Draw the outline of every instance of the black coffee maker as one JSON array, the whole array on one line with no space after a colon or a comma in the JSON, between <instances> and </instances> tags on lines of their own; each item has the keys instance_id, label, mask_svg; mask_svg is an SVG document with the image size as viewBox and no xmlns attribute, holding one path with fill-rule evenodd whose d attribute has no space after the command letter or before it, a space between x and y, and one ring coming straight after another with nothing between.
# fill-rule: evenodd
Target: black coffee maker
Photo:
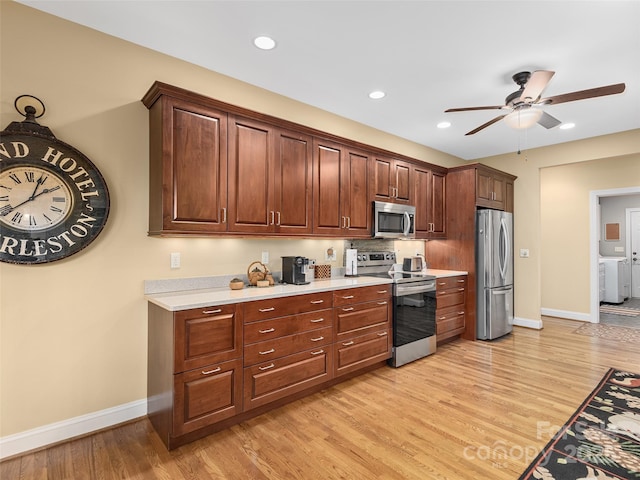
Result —
<instances>
[{"instance_id":1,"label":"black coffee maker","mask_svg":"<svg viewBox=\"0 0 640 480\"><path fill-rule=\"evenodd\" d=\"M286 256L282 258L282 281L287 284L302 285L308 284L311 282L306 281L306 274L309 263L309 258L298 256Z\"/></svg>"}]
</instances>

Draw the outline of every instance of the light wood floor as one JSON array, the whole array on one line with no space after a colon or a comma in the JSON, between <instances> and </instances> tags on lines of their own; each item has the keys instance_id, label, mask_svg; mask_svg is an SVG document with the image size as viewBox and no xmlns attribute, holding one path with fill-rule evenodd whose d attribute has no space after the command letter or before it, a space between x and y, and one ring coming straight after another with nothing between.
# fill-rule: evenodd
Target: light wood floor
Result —
<instances>
[{"instance_id":1,"label":"light wood floor","mask_svg":"<svg viewBox=\"0 0 640 480\"><path fill-rule=\"evenodd\" d=\"M541 331L518 328L508 337L491 343L459 341L440 347L436 354L398 369L382 368L168 453L145 419L0 463L0 478L5 479L271 479L471 479L516 480L528 463L587 396L610 366L631 371L640 371L640 345L572 334L580 323L544 317L545 328Z\"/></svg>"}]
</instances>

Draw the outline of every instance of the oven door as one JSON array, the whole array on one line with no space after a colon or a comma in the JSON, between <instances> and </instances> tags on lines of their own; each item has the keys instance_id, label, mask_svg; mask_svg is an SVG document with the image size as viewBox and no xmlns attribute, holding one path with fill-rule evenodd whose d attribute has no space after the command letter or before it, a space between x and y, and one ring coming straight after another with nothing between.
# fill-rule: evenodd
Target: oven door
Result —
<instances>
[{"instance_id":1,"label":"oven door","mask_svg":"<svg viewBox=\"0 0 640 480\"><path fill-rule=\"evenodd\" d=\"M393 356L389 364L396 367L434 353L436 348L436 330L435 311L436 307L435 282L431 281L425 284L408 286L402 285L395 285L396 293L394 297L393 322Z\"/></svg>"}]
</instances>

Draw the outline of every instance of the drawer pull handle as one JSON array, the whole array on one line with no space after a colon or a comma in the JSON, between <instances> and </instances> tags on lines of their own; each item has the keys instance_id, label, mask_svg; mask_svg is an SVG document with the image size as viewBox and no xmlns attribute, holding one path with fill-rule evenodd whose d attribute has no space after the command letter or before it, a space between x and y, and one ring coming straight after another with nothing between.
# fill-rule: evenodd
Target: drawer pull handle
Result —
<instances>
[{"instance_id":1,"label":"drawer pull handle","mask_svg":"<svg viewBox=\"0 0 640 480\"><path fill-rule=\"evenodd\" d=\"M324 303L324 300L317 300L313 301L310 301L311 304L319 304Z\"/></svg>"},{"instance_id":2,"label":"drawer pull handle","mask_svg":"<svg viewBox=\"0 0 640 480\"><path fill-rule=\"evenodd\" d=\"M322 336L319 337L310 339L310 341L315 342L323 340L325 338Z\"/></svg>"},{"instance_id":3,"label":"drawer pull handle","mask_svg":"<svg viewBox=\"0 0 640 480\"><path fill-rule=\"evenodd\" d=\"M222 309L216 309L214 310L206 310L201 313L205 314L213 314L222 312Z\"/></svg>"},{"instance_id":4,"label":"drawer pull handle","mask_svg":"<svg viewBox=\"0 0 640 480\"><path fill-rule=\"evenodd\" d=\"M458 315L463 315L466 313L464 311L460 311L459 310Z\"/></svg>"},{"instance_id":5,"label":"drawer pull handle","mask_svg":"<svg viewBox=\"0 0 640 480\"><path fill-rule=\"evenodd\" d=\"M262 367L257 367L262 371L267 370L275 367L275 364L273 363L270 364Z\"/></svg>"},{"instance_id":6,"label":"drawer pull handle","mask_svg":"<svg viewBox=\"0 0 640 480\"><path fill-rule=\"evenodd\" d=\"M382 301L384 302L377 302L378 305L385 305L389 302L386 301Z\"/></svg>"},{"instance_id":7,"label":"drawer pull handle","mask_svg":"<svg viewBox=\"0 0 640 480\"><path fill-rule=\"evenodd\" d=\"M446 316L441 316L443 317L439 317L439 320L443 320L446 319Z\"/></svg>"},{"instance_id":8,"label":"drawer pull handle","mask_svg":"<svg viewBox=\"0 0 640 480\"><path fill-rule=\"evenodd\" d=\"M202 375L209 375L217 372L221 370L221 367L218 367L212 370L206 371L201 371Z\"/></svg>"},{"instance_id":9,"label":"drawer pull handle","mask_svg":"<svg viewBox=\"0 0 640 480\"><path fill-rule=\"evenodd\" d=\"M323 354L324 352L324 350L320 349L322 350L320 350L316 352L311 352L311 355L316 355Z\"/></svg>"},{"instance_id":10,"label":"drawer pull handle","mask_svg":"<svg viewBox=\"0 0 640 480\"><path fill-rule=\"evenodd\" d=\"M341 298L346 299L350 299L354 298L354 295L347 295L349 296L344 296Z\"/></svg>"},{"instance_id":11,"label":"drawer pull handle","mask_svg":"<svg viewBox=\"0 0 640 480\"><path fill-rule=\"evenodd\" d=\"M324 318L318 318L320 319L315 319L309 321L312 323L316 323L323 322L324 320Z\"/></svg>"},{"instance_id":12,"label":"drawer pull handle","mask_svg":"<svg viewBox=\"0 0 640 480\"><path fill-rule=\"evenodd\" d=\"M446 285L446 282L439 282L438 285Z\"/></svg>"},{"instance_id":13,"label":"drawer pull handle","mask_svg":"<svg viewBox=\"0 0 640 480\"><path fill-rule=\"evenodd\" d=\"M384 294L388 292L387 290L381 290L376 292L379 294Z\"/></svg>"},{"instance_id":14,"label":"drawer pull handle","mask_svg":"<svg viewBox=\"0 0 640 480\"><path fill-rule=\"evenodd\" d=\"M464 280L457 280L458 283L463 283L466 281Z\"/></svg>"},{"instance_id":15,"label":"drawer pull handle","mask_svg":"<svg viewBox=\"0 0 640 480\"><path fill-rule=\"evenodd\" d=\"M459 288L458 291L463 291L466 289L462 288Z\"/></svg>"},{"instance_id":16,"label":"drawer pull handle","mask_svg":"<svg viewBox=\"0 0 640 480\"><path fill-rule=\"evenodd\" d=\"M356 342L352 341L348 341L350 342L342 343L343 346L349 346L354 344Z\"/></svg>"},{"instance_id":17,"label":"drawer pull handle","mask_svg":"<svg viewBox=\"0 0 640 480\"><path fill-rule=\"evenodd\" d=\"M355 310L354 309L354 307L350 307L346 308L341 309L346 312L351 311Z\"/></svg>"},{"instance_id":18,"label":"drawer pull handle","mask_svg":"<svg viewBox=\"0 0 640 480\"><path fill-rule=\"evenodd\" d=\"M387 336L387 332L383 332L376 334L380 337L382 337Z\"/></svg>"},{"instance_id":19,"label":"drawer pull handle","mask_svg":"<svg viewBox=\"0 0 640 480\"><path fill-rule=\"evenodd\" d=\"M270 333L275 331L275 328L268 328L270 329L259 330L259 333L262 334Z\"/></svg>"},{"instance_id":20,"label":"drawer pull handle","mask_svg":"<svg viewBox=\"0 0 640 480\"><path fill-rule=\"evenodd\" d=\"M259 309L259 312L263 313L273 311L275 310L275 307L271 307L267 308L263 308Z\"/></svg>"},{"instance_id":21,"label":"drawer pull handle","mask_svg":"<svg viewBox=\"0 0 640 480\"><path fill-rule=\"evenodd\" d=\"M272 348L266 351L260 351L259 354L261 355L265 355L270 354L275 352L275 350L276 349Z\"/></svg>"}]
</instances>

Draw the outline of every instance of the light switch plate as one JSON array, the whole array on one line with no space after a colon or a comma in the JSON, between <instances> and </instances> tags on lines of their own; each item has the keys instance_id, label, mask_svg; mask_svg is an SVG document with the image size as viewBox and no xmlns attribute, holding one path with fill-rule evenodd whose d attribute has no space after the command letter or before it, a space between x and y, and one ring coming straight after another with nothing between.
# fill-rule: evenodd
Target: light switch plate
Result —
<instances>
[{"instance_id":1,"label":"light switch plate","mask_svg":"<svg viewBox=\"0 0 640 480\"><path fill-rule=\"evenodd\" d=\"M520 249L520 257L523 258L529 258L529 249Z\"/></svg>"}]
</instances>

